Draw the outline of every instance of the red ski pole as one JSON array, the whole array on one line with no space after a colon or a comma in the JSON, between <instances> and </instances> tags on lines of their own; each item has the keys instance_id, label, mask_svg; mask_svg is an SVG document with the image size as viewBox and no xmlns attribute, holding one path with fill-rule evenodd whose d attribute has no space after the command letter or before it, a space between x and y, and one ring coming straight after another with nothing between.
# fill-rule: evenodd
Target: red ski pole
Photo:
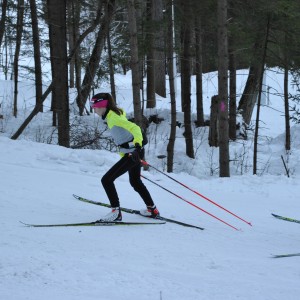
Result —
<instances>
[{"instance_id":1,"label":"red ski pole","mask_svg":"<svg viewBox=\"0 0 300 300\"><path fill-rule=\"evenodd\" d=\"M238 231L240 230L230 224L219 218L203 209L191 202L178 195L162 186L151 180L142 175L141 176L141 177L147 180L163 189L177 197L182 200L191 205L207 214L223 223L232 228Z\"/></svg>"},{"instance_id":2,"label":"red ski pole","mask_svg":"<svg viewBox=\"0 0 300 300\"><path fill-rule=\"evenodd\" d=\"M203 195L187 186L179 181L170 176L156 168L145 161L141 159L141 163L152 168L166 176L172 180L188 189L204 199L215 205L230 214L244 222L251 226L252 226L251 222L249 222L240 217L227 209Z\"/></svg>"}]
</instances>

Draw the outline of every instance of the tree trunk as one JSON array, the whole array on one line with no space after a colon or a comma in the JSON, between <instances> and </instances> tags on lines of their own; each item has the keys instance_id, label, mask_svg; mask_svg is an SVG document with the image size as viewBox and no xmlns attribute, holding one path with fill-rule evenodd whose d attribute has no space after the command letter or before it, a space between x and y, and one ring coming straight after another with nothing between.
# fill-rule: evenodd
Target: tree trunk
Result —
<instances>
[{"instance_id":1,"label":"tree trunk","mask_svg":"<svg viewBox=\"0 0 300 300\"><path fill-rule=\"evenodd\" d=\"M285 118L285 147L286 151L292 150L291 149L291 142L290 123L289 102L289 90L288 88L289 84L288 73L289 75L288 62L288 49L286 48L288 44L287 34L285 31L285 40L284 55L285 64L284 69L284 98Z\"/></svg>"},{"instance_id":2,"label":"tree trunk","mask_svg":"<svg viewBox=\"0 0 300 300\"><path fill-rule=\"evenodd\" d=\"M230 94L229 99L229 138L233 141L237 140L236 139L236 72L235 55L232 50L231 52L230 50L229 57L229 63L230 81L230 85L229 90Z\"/></svg>"},{"instance_id":3,"label":"tree trunk","mask_svg":"<svg viewBox=\"0 0 300 300\"><path fill-rule=\"evenodd\" d=\"M37 12L36 1L34 0L30 0L30 7L32 23L33 43L34 51L35 73L35 81L36 99L36 103L40 103L42 98L43 91L42 80L42 71L41 62L40 45L40 41L38 28L38 21ZM41 105L40 108L40 112L43 112L43 105Z\"/></svg>"},{"instance_id":4,"label":"tree trunk","mask_svg":"<svg viewBox=\"0 0 300 300\"><path fill-rule=\"evenodd\" d=\"M261 58L261 72L259 82L259 88L257 104L257 108L256 123L254 137L254 148L253 153L254 151L253 162L253 174L256 175L257 173L257 162L258 142L258 137L259 125L260 119L259 121L260 116L261 96L262 92L263 78L264 68L266 57L268 42L270 26L270 16L268 16L266 32L265 41L263 50L263 54Z\"/></svg>"},{"instance_id":5,"label":"tree trunk","mask_svg":"<svg viewBox=\"0 0 300 300\"><path fill-rule=\"evenodd\" d=\"M169 79L169 83L171 103L171 121L170 134L169 141L167 147L167 172L173 172L174 150L176 134L176 100L175 89L174 66L174 61L175 57L173 56L174 52L173 37L173 25L172 0L168 0L167 5L167 25L168 23L167 32L167 62Z\"/></svg>"},{"instance_id":6,"label":"tree trunk","mask_svg":"<svg viewBox=\"0 0 300 300\"><path fill-rule=\"evenodd\" d=\"M111 44L110 35L110 29L108 25L107 32L107 48L108 52L109 68L110 82L111 90L111 94L115 101L117 101L116 96L114 72L114 66L113 61Z\"/></svg>"},{"instance_id":7,"label":"tree trunk","mask_svg":"<svg viewBox=\"0 0 300 300\"><path fill-rule=\"evenodd\" d=\"M68 2L67 0L67 21L68 35L68 39L69 49L73 49L74 48L75 40L75 31L74 33L75 25L74 27L75 19L75 13L74 11L75 9L73 0L69 0ZM75 57L73 57L70 62L69 69L69 86L70 88L74 88L75 84ZM79 2L78 5L80 5Z\"/></svg>"},{"instance_id":8,"label":"tree trunk","mask_svg":"<svg viewBox=\"0 0 300 300\"><path fill-rule=\"evenodd\" d=\"M138 53L139 77L141 96L142 94L141 105L142 105L141 114L143 113L144 103L144 87L145 67L145 63L144 56L140 56L139 42L139 38L143 38L143 36L144 28L142 19L143 19L146 3L144 0L134 0L135 15L136 33L138 49Z\"/></svg>"},{"instance_id":9,"label":"tree trunk","mask_svg":"<svg viewBox=\"0 0 300 300\"><path fill-rule=\"evenodd\" d=\"M79 45L76 49L74 56L75 78L75 85L77 93L77 95L81 96L81 90L82 72L81 51L81 49ZM77 1L75 4L74 11L73 29L74 37L74 41L78 42L80 38L80 17L81 3ZM91 27L94 27L93 31L95 29L99 22L100 18L101 4L98 5L96 21L94 23ZM70 61L71 62L72 58Z\"/></svg>"},{"instance_id":10,"label":"tree trunk","mask_svg":"<svg viewBox=\"0 0 300 300\"><path fill-rule=\"evenodd\" d=\"M258 39L254 46L254 53L252 61L250 66L249 73L245 87L243 93L239 102L238 109L241 112L245 126L248 126L250 123L252 115L257 99L259 80L261 76L262 71L262 67L259 62L261 60L257 59L262 56L261 51L262 46L260 41L261 37L261 34L259 34L257 39Z\"/></svg>"},{"instance_id":11,"label":"tree trunk","mask_svg":"<svg viewBox=\"0 0 300 300\"><path fill-rule=\"evenodd\" d=\"M155 51L154 55L155 59L155 92L160 96L166 98L166 74L165 51L165 45L164 38L165 40L164 30L164 26L162 26L163 18L163 0L150 0L153 1L152 8L152 18L155 23L155 27L156 29L154 33L154 47Z\"/></svg>"},{"instance_id":12,"label":"tree trunk","mask_svg":"<svg viewBox=\"0 0 300 300\"><path fill-rule=\"evenodd\" d=\"M155 73L156 73L155 66L155 59L154 54L155 56L154 43L154 32L155 28L152 27L154 26L148 26L148 28L146 36L146 40L147 54L146 63L147 85L147 103L146 107L149 108L155 108L156 106L155 89L155 83L156 85L155 78L156 78ZM148 24L152 24L152 12L153 0L147 0L147 10L146 8L147 16L147 22Z\"/></svg>"},{"instance_id":13,"label":"tree trunk","mask_svg":"<svg viewBox=\"0 0 300 300\"><path fill-rule=\"evenodd\" d=\"M229 141L228 118L228 50L227 27L227 0L219 0L218 3L218 85L219 107L219 155L220 177L230 177L229 160Z\"/></svg>"},{"instance_id":14,"label":"tree trunk","mask_svg":"<svg viewBox=\"0 0 300 300\"><path fill-rule=\"evenodd\" d=\"M57 114L58 126L58 143L60 146L69 147L70 143L69 132L69 108L68 85L68 64L67 53L66 18L66 0L47 0L47 3L49 22L50 60L51 60L52 78L53 85L52 94L55 105L54 110Z\"/></svg>"},{"instance_id":15,"label":"tree trunk","mask_svg":"<svg viewBox=\"0 0 300 300\"><path fill-rule=\"evenodd\" d=\"M186 145L186 153L189 158L194 158L193 139L192 133L191 114L191 54L192 38L191 25L192 15L191 0L181 0L181 6L183 13L182 34L182 42L183 52L181 58L181 85L182 105L183 103L182 109L184 113L184 134Z\"/></svg>"},{"instance_id":16,"label":"tree trunk","mask_svg":"<svg viewBox=\"0 0 300 300\"><path fill-rule=\"evenodd\" d=\"M141 109L140 86L140 75L139 60L138 51L137 30L136 19L135 0L127 0L128 16L128 24L130 39L131 68L132 72L132 80L133 96L134 118L136 124L142 126L142 113Z\"/></svg>"},{"instance_id":17,"label":"tree trunk","mask_svg":"<svg viewBox=\"0 0 300 300\"><path fill-rule=\"evenodd\" d=\"M197 13L195 16L195 40L196 46L195 44L196 63L195 67L196 73L196 92L197 112L197 126L204 126L204 116L203 101L203 97L202 66L202 35L201 28L200 9L197 9ZM197 2L196 5L200 5L200 2Z\"/></svg>"},{"instance_id":18,"label":"tree trunk","mask_svg":"<svg viewBox=\"0 0 300 300\"><path fill-rule=\"evenodd\" d=\"M14 59L14 100L13 113L14 117L17 117L17 110L18 86L18 79L19 59L21 44L23 29L24 6L24 0L18 0L18 6L17 21L16 28L17 26L16 39L16 43Z\"/></svg>"},{"instance_id":19,"label":"tree trunk","mask_svg":"<svg viewBox=\"0 0 300 300\"><path fill-rule=\"evenodd\" d=\"M217 95L216 95L211 98L211 107L210 118L209 137L209 146L213 147L217 147L219 146L218 121L219 99Z\"/></svg>"},{"instance_id":20,"label":"tree trunk","mask_svg":"<svg viewBox=\"0 0 300 300\"><path fill-rule=\"evenodd\" d=\"M0 24L0 49L1 47L1 46L5 30L5 26L6 16L8 1L7 0L3 0L2 2L1 11L2 9Z\"/></svg>"},{"instance_id":21,"label":"tree trunk","mask_svg":"<svg viewBox=\"0 0 300 300\"><path fill-rule=\"evenodd\" d=\"M285 67L284 72L284 98L285 116L285 129L286 133L285 144L285 148L287 151L291 150L291 145L290 126L290 121L289 106L289 102L288 79L288 74L289 72L288 67Z\"/></svg>"}]
</instances>

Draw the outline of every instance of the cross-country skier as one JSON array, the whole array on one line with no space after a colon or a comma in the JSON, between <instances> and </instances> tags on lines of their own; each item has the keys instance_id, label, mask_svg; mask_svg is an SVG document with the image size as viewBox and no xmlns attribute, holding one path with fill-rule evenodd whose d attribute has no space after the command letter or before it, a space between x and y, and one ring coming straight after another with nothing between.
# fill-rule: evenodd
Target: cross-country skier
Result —
<instances>
[{"instance_id":1,"label":"cross-country skier","mask_svg":"<svg viewBox=\"0 0 300 300\"><path fill-rule=\"evenodd\" d=\"M99 93L94 95L90 101L92 107L96 113L106 121L112 137L116 145L119 145L121 158L116 164L112 166L102 178L101 181L110 202L112 208L111 212L100 219L99 222L117 221L121 221L122 219L118 194L115 187L114 180L128 171L129 176L129 181L134 190L140 195L147 207L146 209L143 209L139 212L144 216L154 218L159 217L159 212L154 203L148 190L141 180L141 160L144 156L143 139L143 135L140 127L126 118L126 114L124 110L116 106L114 99L109 93Z\"/></svg>"}]
</instances>

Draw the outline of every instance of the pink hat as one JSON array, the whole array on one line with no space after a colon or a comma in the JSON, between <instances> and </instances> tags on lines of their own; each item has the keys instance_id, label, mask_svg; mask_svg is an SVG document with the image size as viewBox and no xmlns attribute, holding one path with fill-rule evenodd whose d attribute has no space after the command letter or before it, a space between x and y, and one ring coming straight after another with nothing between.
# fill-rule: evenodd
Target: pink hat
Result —
<instances>
[{"instance_id":1,"label":"pink hat","mask_svg":"<svg viewBox=\"0 0 300 300\"><path fill-rule=\"evenodd\" d=\"M91 107L94 108L106 108L108 105L108 100L106 99L92 98L90 102L91 103Z\"/></svg>"}]
</instances>

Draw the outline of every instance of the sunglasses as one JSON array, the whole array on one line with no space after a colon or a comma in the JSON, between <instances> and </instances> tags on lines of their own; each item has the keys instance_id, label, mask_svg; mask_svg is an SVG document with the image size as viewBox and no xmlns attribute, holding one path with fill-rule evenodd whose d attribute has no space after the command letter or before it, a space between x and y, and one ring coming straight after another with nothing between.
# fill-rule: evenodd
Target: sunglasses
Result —
<instances>
[{"instance_id":1,"label":"sunglasses","mask_svg":"<svg viewBox=\"0 0 300 300\"><path fill-rule=\"evenodd\" d=\"M102 108L100 107L106 108L108 104L108 100L103 98L92 98L90 102L90 106L93 108Z\"/></svg>"}]
</instances>

